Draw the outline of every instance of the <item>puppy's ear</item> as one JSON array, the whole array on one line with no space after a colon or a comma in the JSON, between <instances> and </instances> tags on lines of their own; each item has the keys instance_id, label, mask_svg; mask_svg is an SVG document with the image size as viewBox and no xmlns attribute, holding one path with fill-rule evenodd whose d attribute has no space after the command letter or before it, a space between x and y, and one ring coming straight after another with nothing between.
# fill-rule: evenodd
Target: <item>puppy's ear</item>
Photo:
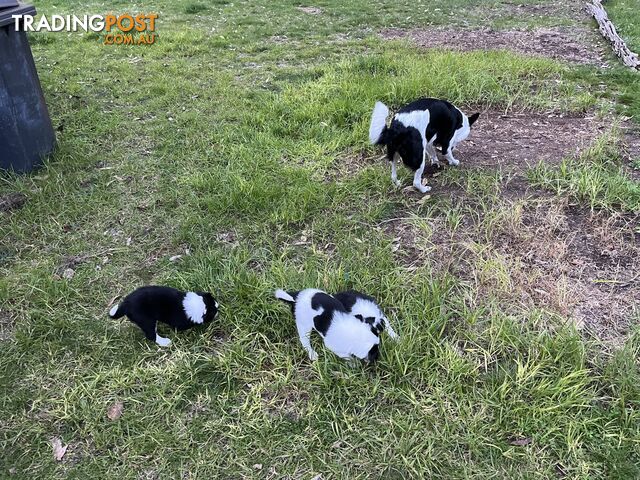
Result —
<instances>
[{"instance_id":1,"label":"puppy's ear","mask_svg":"<svg viewBox=\"0 0 640 480\"><path fill-rule=\"evenodd\" d=\"M469 117L469 126L472 126L478 119L480 115L480 113L478 112Z\"/></svg>"}]
</instances>

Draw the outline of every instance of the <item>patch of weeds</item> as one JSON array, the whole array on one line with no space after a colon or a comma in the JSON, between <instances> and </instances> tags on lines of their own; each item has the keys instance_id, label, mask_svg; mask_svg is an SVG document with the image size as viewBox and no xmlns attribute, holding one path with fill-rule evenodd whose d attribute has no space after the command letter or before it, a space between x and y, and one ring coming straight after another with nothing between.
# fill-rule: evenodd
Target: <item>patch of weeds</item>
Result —
<instances>
[{"instance_id":1,"label":"patch of weeds","mask_svg":"<svg viewBox=\"0 0 640 480\"><path fill-rule=\"evenodd\" d=\"M189 14L197 14L203 12L205 12L208 8L207 6L201 3L189 3L185 5L184 9L184 13Z\"/></svg>"},{"instance_id":2,"label":"patch of weeds","mask_svg":"<svg viewBox=\"0 0 640 480\"><path fill-rule=\"evenodd\" d=\"M557 167L542 162L528 172L528 176L531 183L559 194L567 195L582 202L586 203L593 209L597 208L616 209L634 212L640 210L640 185L626 175L621 165L619 138L617 132L609 132L596 140L593 146L577 157L564 159L561 164Z\"/></svg>"}]
</instances>

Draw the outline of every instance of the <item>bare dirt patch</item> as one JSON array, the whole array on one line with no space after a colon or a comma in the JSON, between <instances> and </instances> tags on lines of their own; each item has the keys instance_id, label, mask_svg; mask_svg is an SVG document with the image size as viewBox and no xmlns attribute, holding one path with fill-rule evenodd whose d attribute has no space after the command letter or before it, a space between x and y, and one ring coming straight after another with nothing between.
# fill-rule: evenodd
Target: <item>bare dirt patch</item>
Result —
<instances>
[{"instance_id":1,"label":"bare dirt patch","mask_svg":"<svg viewBox=\"0 0 640 480\"><path fill-rule=\"evenodd\" d=\"M318 15L322 13L322 9L318 8L319 7L307 6L298 6L297 9L307 14L314 15Z\"/></svg>"},{"instance_id":2,"label":"bare dirt patch","mask_svg":"<svg viewBox=\"0 0 640 480\"><path fill-rule=\"evenodd\" d=\"M7 212L19 209L23 207L27 200L26 195L18 192L14 192L3 195L0 195L0 212Z\"/></svg>"},{"instance_id":3,"label":"bare dirt patch","mask_svg":"<svg viewBox=\"0 0 640 480\"><path fill-rule=\"evenodd\" d=\"M474 167L501 167L520 171L524 171L541 161L552 163L560 163L563 158L577 154L590 146L595 138L605 132L612 125L592 116L567 116L553 113L541 114L531 112L506 114L493 110L482 113L478 121L473 127L471 134L467 140L459 145L457 157L461 160L461 165L470 165Z\"/></svg>"},{"instance_id":4,"label":"bare dirt patch","mask_svg":"<svg viewBox=\"0 0 640 480\"><path fill-rule=\"evenodd\" d=\"M456 29L441 27L408 30L394 29L383 30L380 34L384 39L407 39L419 46L425 48L444 48L459 51L498 50L508 50L527 55L546 57L573 63L606 66L605 55L606 50L602 44L589 29L574 26L570 27L557 27L541 28L530 30L495 30L487 28L481 29Z\"/></svg>"}]
</instances>

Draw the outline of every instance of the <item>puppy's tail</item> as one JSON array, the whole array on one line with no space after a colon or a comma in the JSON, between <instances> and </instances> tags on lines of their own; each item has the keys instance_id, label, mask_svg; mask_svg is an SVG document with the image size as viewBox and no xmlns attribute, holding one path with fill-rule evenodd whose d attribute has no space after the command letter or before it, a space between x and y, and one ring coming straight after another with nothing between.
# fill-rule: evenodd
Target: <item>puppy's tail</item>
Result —
<instances>
[{"instance_id":1,"label":"puppy's tail","mask_svg":"<svg viewBox=\"0 0 640 480\"><path fill-rule=\"evenodd\" d=\"M384 135L383 135L387 128L386 123L386 119L389 113L388 107L378 100L375 104L371 119L369 131L369 139L371 144L379 144L384 143Z\"/></svg>"},{"instance_id":2,"label":"puppy's tail","mask_svg":"<svg viewBox=\"0 0 640 480\"><path fill-rule=\"evenodd\" d=\"M123 304L117 304L113 306L109 312L109 316L113 319L117 319L120 318L125 315L125 310L124 312Z\"/></svg>"},{"instance_id":3,"label":"puppy's tail","mask_svg":"<svg viewBox=\"0 0 640 480\"><path fill-rule=\"evenodd\" d=\"M275 292L275 297L278 299L287 303L291 303L291 304L295 303L297 294L299 292L295 292L289 293L284 290L278 288Z\"/></svg>"}]
</instances>

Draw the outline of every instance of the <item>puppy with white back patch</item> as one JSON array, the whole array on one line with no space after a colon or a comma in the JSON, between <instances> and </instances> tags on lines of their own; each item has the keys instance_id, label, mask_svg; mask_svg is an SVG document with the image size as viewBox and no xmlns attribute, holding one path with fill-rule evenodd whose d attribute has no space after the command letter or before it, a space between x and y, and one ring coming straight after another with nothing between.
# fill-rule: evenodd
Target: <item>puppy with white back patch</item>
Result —
<instances>
[{"instance_id":1,"label":"puppy with white back patch","mask_svg":"<svg viewBox=\"0 0 640 480\"><path fill-rule=\"evenodd\" d=\"M279 289L275 293L276 298L290 304L295 319L300 341L307 352L310 360L315 361L319 356L311 346L310 335L314 329L323 337L325 346L341 358L351 360L353 357L370 362L377 360L379 355L379 336L373 333L369 325L348 312L340 301L325 292L315 289L308 289L297 292L289 292Z\"/></svg>"},{"instance_id":2,"label":"puppy with white back patch","mask_svg":"<svg viewBox=\"0 0 640 480\"><path fill-rule=\"evenodd\" d=\"M373 333L379 336L384 330L395 341L400 339L393 329L388 319L384 314L381 308L373 297L354 290L348 291L340 292L333 295L336 300L340 301L348 312L352 314L361 321L369 325Z\"/></svg>"},{"instance_id":3,"label":"puppy with white back patch","mask_svg":"<svg viewBox=\"0 0 640 480\"><path fill-rule=\"evenodd\" d=\"M171 287L157 286L146 286L137 289L124 298L120 304L113 307L109 312L110 318L117 319L126 315L130 321L138 325L148 339L155 342L161 346L168 346L172 342L168 339L157 334L157 326L158 322L166 324L176 330L184 330L210 322L217 316L219 304L209 292L184 292Z\"/></svg>"},{"instance_id":4,"label":"puppy with white back patch","mask_svg":"<svg viewBox=\"0 0 640 480\"><path fill-rule=\"evenodd\" d=\"M422 185L422 177L428 156L432 165L438 163L436 146L440 147L443 155L447 158L449 165L459 165L459 161L452 154L457 145L468 137L471 127L481 114L476 113L468 117L459 109L446 100L430 98L422 98L402 107L393 117L388 127L386 121L389 111L387 106L377 101L372 114L368 138L373 145L387 145L387 157L391 164L391 178L395 185L400 185L397 178L396 157L400 156L404 164L415 172L413 186L422 193L428 192L432 187Z\"/></svg>"}]
</instances>

